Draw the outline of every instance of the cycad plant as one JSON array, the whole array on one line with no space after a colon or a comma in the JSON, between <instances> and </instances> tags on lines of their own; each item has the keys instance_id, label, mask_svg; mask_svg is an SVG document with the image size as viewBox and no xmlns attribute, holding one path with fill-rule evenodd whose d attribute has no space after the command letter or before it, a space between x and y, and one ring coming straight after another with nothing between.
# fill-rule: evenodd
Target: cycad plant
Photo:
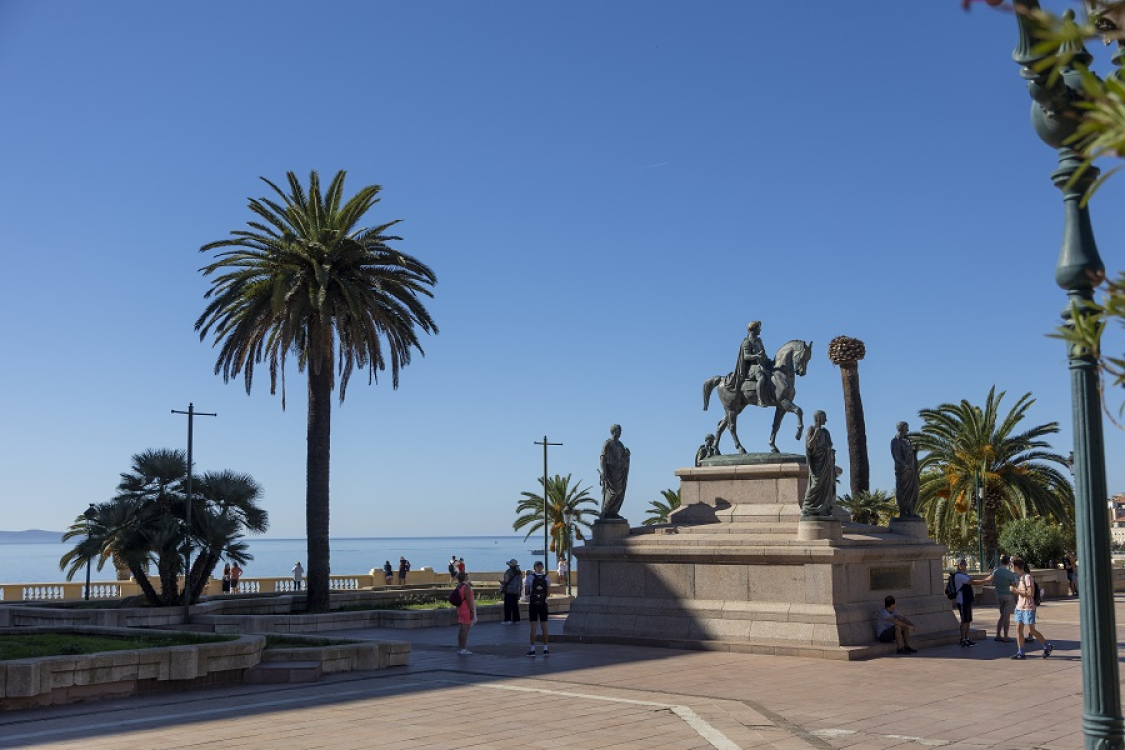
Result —
<instances>
[{"instance_id":1,"label":"cycad plant","mask_svg":"<svg viewBox=\"0 0 1125 750\"><path fill-rule=\"evenodd\" d=\"M979 487L984 494L980 504L980 529L984 558L982 564L993 560L997 551L999 528L1009 519L1041 516L1072 528L1074 521L1074 494L1070 482L1059 469L1067 466L1066 457L1052 451L1044 437L1059 432L1055 421L1018 431L1034 401L1030 393L1024 394L1005 416L999 411L1005 392L996 393L995 385L981 408L965 400L919 411L924 423L921 432L911 437L916 447L927 454L921 461L922 471L919 492L919 509L936 538L953 548L964 548L976 525L978 503L973 492Z\"/></svg>"},{"instance_id":2,"label":"cycad plant","mask_svg":"<svg viewBox=\"0 0 1125 750\"><path fill-rule=\"evenodd\" d=\"M418 332L437 333L437 327L420 298L430 297L437 277L427 265L389 244L402 239L387 232L397 221L367 227L360 223L377 202L381 186L368 185L344 202L344 171L340 171L323 191L317 172L311 172L307 192L294 172L288 172L288 193L264 178L276 198L250 199L249 208L257 217L248 223L249 230L231 231L232 237L202 246L201 252L217 251L215 260L200 270L213 284L205 296L210 300L195 326L202 340L211 334L220 352L214 369L228 381L241 375L249 394L256 365L267 361L272 394L280 376L284 409L284 367L290 355L296 358L298 370L307 374L308 409L306 474L307 584L309 612L325 612L329 605L329 495L332 392L338 384L341 403L353 371L366 369L371 383L389 366L393 388L398 388L399 370L410 363L413 350L423 353Z\"/></svg>"},{"instance_id":3,"label":"cycad plant","mask_svg":"<svg viewBox=\"0 0 1125 750\"><path fill-rule=\"evenodd\" d=\"M881 525L898 515L898 507L893 496L888 496L886 491L877 489L870 492L861 492L854 495L846 494L838 500L838 504L850 513L852 522L874 525Z\"/></svg>"},{"instance_id":4,"label":"cycad plant","mask_svg":"<svg viewBox=\"0 0 1125 750\"><path fill-rule=\"evenodd\" d=\"M573 535L579 540L586 540L590 527L598 512L595 499L588 494L590 487L579 489L580 481L571 486L571 475L548 477L547 490L547 511L549 550L561 557L567 556L574 545L565 520L565 512L568 508L572 514ZM518 501L517 510L518 516L512 527L517 531L527 528L525 539L537 532L542 533L544 520L544 503L542 493L521 492L522 499Z\"/></svg>"}]
</instances>

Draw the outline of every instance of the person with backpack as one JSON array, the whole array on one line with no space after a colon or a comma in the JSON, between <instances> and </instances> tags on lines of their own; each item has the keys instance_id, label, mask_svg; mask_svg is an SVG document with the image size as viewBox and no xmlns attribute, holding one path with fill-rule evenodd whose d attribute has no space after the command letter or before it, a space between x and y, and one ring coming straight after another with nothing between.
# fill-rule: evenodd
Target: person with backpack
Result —
<instances>
[{"instance_id":1,"label":"person with backpack","mask_svg":"<svg viewBox=\"0 0 1125 750\"><path fill-rule=\"evenodd\" d=\"M1026 660L1024 649L1025 640L1024 627L1027 626L1032 639L1037 640L1043 645L1043 659L1049 658L1054 649L1053 644L1049 643L1035 627L1037 600L1036 591L1038 587L1029 571L1025 562L1022 558L1016 557L1010 561L1018 578L1018 583L1015 589L1018 598L1015 611L1015 617L1017 625L1017 653L1010 658L1014 660Z\"/></svg>"},{"instance_id":2,"label":"person with backpack","mask_svg":"<svg viewBox=\"0 0 1125 750\"><path fill-rule=\"evenodd\" d=\"M467 642L470 629L477 621L477 615L474 592L469 582L469 576L465 573L458 573L458 584L450 595L450 602L457 607L457 613L459 630L458 635L458 654L464 656L473 654L467 648Z\"/></svg>"},{"instance_id":3,"label":"person with backpack","mask_svg":"<svg viewBox=\"0 0 1125 750\"><path fill-rule=\"evenodd\" d=\"M531 626L530 633L530 646L527 656L534 658L536 654L535 646L536 640L537 622L541 624L543 647L542 655L549 658L548 621L549 615L547 603L550 589L550 582L544 570L544 565L542 561L535 561L534 566L534 571L527 581L525 592L529 598L528 613Z\"/></svg>"},{"instance_id":4,"label":"person with backpack","mask_svg":"<svg viewBox=\"0 0 1125 750\"><path fill-rule=\"evenodd\" d=\"M969 640L969 636L973 614L972 606L974 601L974 595L971 577L967 574L967 561L964 557L958 561L957 571L952 574L952 586L956 591L955 603L960 615L960 639L959 644L963 647L971 647L976 645L975 641Z\"/></svg>"},{"instance_id":5,"label":"person with backpack","mask_svg":"<svg viewBox=\"0 0 1125 750\"><path fill-rule=\"evenodd\" d=\"M451 583L456 583L458 570L457 569L457 560L456 555L452 555L448 567L448 571L450 578Z\"/></svg>"},{"instance_id":6,"label":"person with backpack","mask_svg":"<svg viewBox=\"0 0 1125 750\"><path fill-rule=\"evenodd\" d=\"M407 574L411 568L410 562L403 556L400 556L400 560L398 572L398 581L399 585L405 585L407 578Z\"/></svg>"},{"instance_id":7,"label":"person with backpack","mask_svg":"<svg viewBox=\"0 0 1125 750\"><path fill-rule=\"evenodd\" d=\"M521 593L523 589L523 576L517 560L513 559L508 561L508 567L503 576L500 583L500 590L503 597L504 615L502 625L510 625L520 622L520 611L519 602Z\"/></svg>"}]
</instances>

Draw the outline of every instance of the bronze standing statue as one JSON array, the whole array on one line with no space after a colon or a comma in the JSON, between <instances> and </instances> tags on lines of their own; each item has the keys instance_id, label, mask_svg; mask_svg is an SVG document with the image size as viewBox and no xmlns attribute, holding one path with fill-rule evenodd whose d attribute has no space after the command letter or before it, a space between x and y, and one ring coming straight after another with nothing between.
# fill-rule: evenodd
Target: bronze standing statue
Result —
<instances>
[{"instance_id":1,"label":"bronze standing statue","mask_svg":"<svg viewBox=\"0 0 1125 750\"><path fill-rule=\"evenodd\" d=\"M829 431L824 427L826 420L826 413L817 409L813 416L813 425L808 430L805 441L806 456L809 473L809 484L802 505L802 518L831 517L836 497L836 479L835 452Z\"/></svg>"},{"instance_id":2,"label":"bronze standing statue","mask_svg":"<svg viewBox=\"0 0 1125 750\"><path fill-rule=\"evenodd\" d=\"M746 406L774 407L775 411L769 443L772 452L779 452L776 446L776 437L785 413L794 413L798 420L796 439L800 440L803 429L803 412L794 402L796 377L805 375L812 351L812 341L791 340L779 349L772 362L764 354L764 346L759 337L761 322L755 321L748 326L748 334L742 343L735 369L727 377L716 376L705 381L703 391L704 409L708 409L711 392L717 390L725 415L719 422L715 442L716 452L724 430L729 428L736 450L740 453L746 453L737 436L737 418Z\"/></svg>"},{"instance_id":3,"label":"bronze standing statue","mask_svg":"<svg viewBox=\"0 0 1125 750\"><path fill-rule=\"evenodd\" d=\"M610 427L611 438L605 441L600 458L600 481L603 492L603 500L602 509L599 517L606 520L621 519L620 510L624 500L629 472L630 450L620 442L621 429L620 425L615 424Z\"/></svg>"},{"instance_id":4,"label":"bronze standing statue","mask_svg":"<svg viewBox=\"0 0 1125 750\"><path fill-rule=\"evenodd\" d=\"M895 495L899 510L900 518L908 519L919 518L915 512L919 491L919 480L917 450L909 439L907 422L898 422L896 437L891 440L891 451L894 462L896 491Z\"/></svg>"}]
</instances>

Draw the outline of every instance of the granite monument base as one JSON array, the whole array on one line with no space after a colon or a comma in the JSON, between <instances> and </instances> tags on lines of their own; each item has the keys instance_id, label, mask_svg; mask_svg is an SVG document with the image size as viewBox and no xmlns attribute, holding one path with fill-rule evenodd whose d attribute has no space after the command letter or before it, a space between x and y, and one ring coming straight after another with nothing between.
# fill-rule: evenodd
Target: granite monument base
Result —
<instances>
[{"instance_id":1,"label":"granite monument base","mask_svg":"<svg viewBox=\"0 0 1125 750\"><path fill-rule=\"evenodd\" d=\"M783 455L737 462L724 455L725 464L679 469L682 504L665 526L635 528L614 540L598 534L588 544L575 550L582 570L582 585L566 623L564 638L591 642L628 643L841 659L861 659L894 652L896 646L875 640L875 617L888 593L897 597L897 612L910 618L919 630L910 638L916 647L957 642L959 625L943 592L943 547L927 537L883 528L829 519L800 520L800 503L809 479L803 456Z\"/></svg>"}]
</instances>

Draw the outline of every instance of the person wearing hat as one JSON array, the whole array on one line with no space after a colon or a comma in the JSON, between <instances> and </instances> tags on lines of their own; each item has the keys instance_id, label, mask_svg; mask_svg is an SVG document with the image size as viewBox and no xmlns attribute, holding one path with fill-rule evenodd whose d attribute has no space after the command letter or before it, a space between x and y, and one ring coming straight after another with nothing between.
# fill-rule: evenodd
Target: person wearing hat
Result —
<instances>
[{"instance_id":1,"label":"person wearing hat","mask_svg":"<svg viewBox=\"0 0 1125 750\"><path fill-rule=\"evenodd\" d=\"M747 327L747 336L741 343L734 369L727 379L727 386L732 390L738 393L746 381L752 381L756 392L758 383L769 375L772 364L766 353L764 345L759 335L762 327L761 321L756 320L749 323Z\"/></svg>"},{"instance_id":2,"label":"person wearing hat","mask_svg":"<svg viewBox=\"0 0 1125 750\"><path fill-rule=\"evenodd\" d=\"M304 570L300 561L297 561L292 569L292 573L294 581L294 587L296 591L300 591L302 587L302 582L304 574Z\"/></svg>"},{"instance_id":3,"label":"person wearing hat","mask_svg":"<svg viewBox=\"0 0 1125 750\"><path fill-rule=\"evenodd\" d=\"M520 622L520 611L519 602L523 587L523 578L517 559L511 559L500 583L500 590L503 596L504 614L503 625L510 625Z\"/></svg>"}]
</instances>

